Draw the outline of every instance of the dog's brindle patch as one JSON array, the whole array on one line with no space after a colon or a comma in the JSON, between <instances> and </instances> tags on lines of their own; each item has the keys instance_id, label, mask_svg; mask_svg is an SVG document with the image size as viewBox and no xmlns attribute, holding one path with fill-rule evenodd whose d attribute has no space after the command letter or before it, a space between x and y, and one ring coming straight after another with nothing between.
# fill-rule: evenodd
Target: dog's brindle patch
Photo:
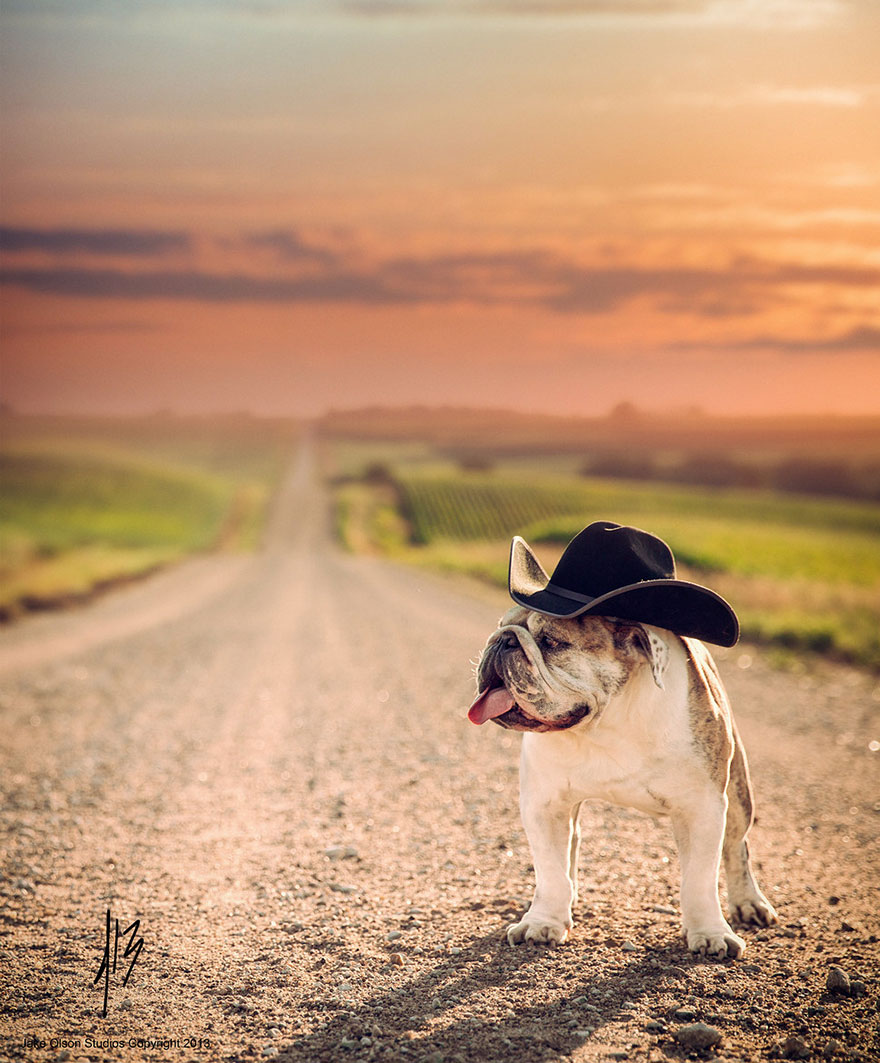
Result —
<instances>
[{"instance_id":1,"label":"dog's brindle patch","mask_svg":"<svg viewBox=\"0 0 880 1063\"><path fill-rule=\"evenodd\" d=\"M619 659L620 654L631 655L633 651L631 639L634 625L597 615L583 614L575 618L581 630L576 652L589 657L596 681L609 701L621 691L629 679L629 673ZM538 641L543 634L566 640L566 629L564 625L570 623L570 619L554 624L552 619L532 613L538 619L526 625ZM569 727L590 713L590 706L585 706L573 715L562 726ZM544 655L551 658L554 651L550 650ZM566 641L564 649L570 649Z\"/></svg>"},{"instance_id":2,"label":"dog's brindle patch","mask_svg":"<svg viewBox=\"0 0 880 1063\"><path fill-rule=\"evenodd\" d=\"M711 777L722 789L726 788L731 758L734 748L729 705L714 662L701 642L688 638L682 638L688 656L689 708L690 724L695 743L709 766Z\"/></svg>"}]
</instances>

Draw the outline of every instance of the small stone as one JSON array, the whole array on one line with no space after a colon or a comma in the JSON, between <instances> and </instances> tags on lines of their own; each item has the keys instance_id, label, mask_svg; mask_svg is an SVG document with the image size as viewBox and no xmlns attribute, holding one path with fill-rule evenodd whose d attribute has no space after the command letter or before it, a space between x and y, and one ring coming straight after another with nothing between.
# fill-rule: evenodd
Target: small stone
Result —
<instances>
[{"instance_id":1,"label":"small stone","mask_svg":"<svg viewBox=\"0 0 880 1063\"><path fill-rule=\"evenodd\" d=\"M627 952L638 952L638 946L630 940L625 940L621 947L622 951Z\"/></svg>"},{"instance_id":2,"label":"small stone","mask_svg":"<svg viewBox=\"0 0 880 1063\"><path fill-rule=\"evenodd\" d=\"M394 941L402 937L402 932L398 930L394 930L389 932L386 936L386 941Z\"/></svg>"},{"instance_id":3,"label":"small stone","mask_svg":"<svg viewBox=\"0 0 880 1063\"><path fill-rule=\"evenodd\" d=\"M686 1050L693 1051L702 1051L720 1044L723 1038L721 1031L703 1023L699 1022L681 1028L675 1032L674 1036L676 1041Z\"/></svg>"},{"instance_id":4,"label":"small stone","mask_svg":"<svg viewBox=\"0 0 880 1063\"><path fill-rule=\"evenodd\" d=\"M692 1022L696 1017L696 1013L693 1009L686 1007L682 1007L674 1010L673 1017L677 1020L683 1022Z\"/></svg>"},{"instance_id":5,"label":"small stone","mask_svg":"<svg viewBox=\"0 0 880 1063\"><path fill-rule=\"evenodd\" d=\"M278 1056L279 1052L278 1048L274 1045L269 1044L264 1047L261 1052L261 1056L266 1058Z\"/></svg>"},{"instance_id":6,"label":"small stone","mask_svg":"<svg viewBox=\"0 0 880 1063\"><path fill-rule=\"evenodd\" d=\"M673 907L666 905L652 905L652 911L659 914L673 915L673 916L677 914L677 910Z\"/></svg>"},{"instance_id":7,"label":"small stone","mask_svg":"<svg viewBox=\"0 0 880 1063\"><path fill-rule=\"evenodd\" d=\"M849 995L851 988L850 980L848 975L843 969L838 966L832 966L830 969L826 979L826 988L829 992Z\"/></svg>"},{"instance_id":8,"label":"small stone","mask_svg":"<svg viewBox=\"0 0 880 1063\"><path fill-rule=\"evenodd\" d=\"M404 966L405 961L402 953L398 952L394 953L390 956L390 961L393 965L400 966Z\"/></svg>"},{"instance_id":9,"label":"small stone","mask_svg":"<svg viewBox=\"0 0 880 1063\"><path fill-rule=\"evenodd\" d=\"M269 1027L267 1030L267 1035L271 1038L276 1038L281 1035L281 1031L276 1027Z\"/></svg>"},{"instance_id":10,"label":"small stone","mask_svg":"<svg viewBox=\"0 0 880 1063\"><path fill-rule=\"evenodd\" d=\"M812 1053L808 1045L799 1036L790 1036L778 1046L779 1050L779 1054L783 1059L798 1060L809 1059Z\"/></svg>"},{"instance_id":11,"label":"small stone","mask_svg":"<svg viewBox=\"0 0 880 1063\"><path fill-rule=\"evenodd\" d=\"M349 884L330 883L330 888L332 891L344 894L352 894L357 891L357 887Z\"/></svg>"},{"instance_id":12,"label":"small stone","mask_svg":"<svg viewBox=\"0 0 880 1063\"><path fill-rule=\"evenodd\" d=\"M359 856L358 850L351 846L335 845L324 850L325 855L332 861L338 861L344 859L357 859Z\"/></svg>"},{"instance_id":13,"label":"small stone","mask_svg":"<svg viewBox=\"0 0 880 1063\"><path fill-rule=\"evenodd\" d=\"M865 983L858 980L853 980L850 985L850 995L855 998L860 998L867 995L867 987Z\"/></svg>"},{"instance_id":14,"label":"small stone","mask_svg":"<svg viewBox=\"0 0 880 1063\"><path fill-rule=\"evenodd\" d=\"M842 1044L838 1040L831 1038L826 1044L822 1053L825 1058L832 1058L833 1056L842 1052L843 1048Z\"/></svg>"},{"instance_id":15,"label":"small stone","mask_svg":"<svg viewBox=\"0 0 880 1063\"><path fill-rule=\"evenodd\" d=\"M647 1032L656 1033L663 1033L666 1029L666 1024L661 1021L655 1020L651 1020L646 1024L645 1029Z\"/></svg>"}]
</instances>

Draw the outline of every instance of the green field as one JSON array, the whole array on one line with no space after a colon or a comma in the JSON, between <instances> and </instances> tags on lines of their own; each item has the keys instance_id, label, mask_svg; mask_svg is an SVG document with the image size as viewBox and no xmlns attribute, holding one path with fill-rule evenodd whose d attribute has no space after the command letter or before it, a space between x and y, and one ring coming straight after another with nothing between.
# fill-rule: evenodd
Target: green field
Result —
<instances>
[{"instance_id":1,"label":"green field","mask_svg":"<svg viewBox=\"0 0 880 1063\"><path fill-rule=\"evenodd\" d=\"M353 549L369 549L438 568L466 572L502 585L506 582L507 543L514 532L536 545L547 566L552 567L565 543L589 522L602 518L643 527L667 540L677 559L681 575L712 586L730 600L740 616L744 635L789 651L819 652L880 669L880 505L742 489L715 489L585 478L565 471L565 463L546 459L542 473L529 461L497 462L490 471L466 471L448 462L415 458L410 449L395 466L386 446L381 453L388 473L385 481L373 474L369 482L350 480L339 492L339 532ZM352 445L348 442L338 458L350 473L354 467ZM368 465L376 454L363 447L362 457Z\"/></svg>"},{"instance_id":2,"label":"green field","mask_svg":"<svg viewBox=\"0 0 880 1063\"><path fill-rule=\"evenodd\" d=\"M188 554L213 549L251 549L258 539L267 499L294 443L291 425L244 420L200 421L154 418L131 421L102 421L16 418L4 418L0 462L0 617L8 618L28 609L47 607L81 597L103 585L143 574Z\"/></svg>"}]
</instances>

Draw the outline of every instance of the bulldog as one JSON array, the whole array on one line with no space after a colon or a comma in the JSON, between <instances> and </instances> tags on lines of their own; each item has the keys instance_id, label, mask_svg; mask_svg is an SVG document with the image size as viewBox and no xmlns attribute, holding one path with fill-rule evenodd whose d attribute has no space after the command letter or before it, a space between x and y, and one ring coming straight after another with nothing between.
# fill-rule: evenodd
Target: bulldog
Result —
<instances>
[{"instance_id":1,"label":"bulldog","mask_svg":"<svg viewBox=\"0 0 880 1063\"><path fill-rule=\"evenodd\" d=\"M716 959L741 957L746 945L724 917L719 901L719 869L724 862L731 918L743 924L771 925L778 915L756 883L751 866L747 839L753 818L753 802L746 757L716 665L702 641L652 624L584 612L563 618L516 605L501 620L482 652L477 669L478 695L467 715L474 724L493 723L523 733L520 772L520 808L536 871L536 887L530 909L506 931L508 943L563 943L569 934L576 899L580 833L577 814L584 799L595 798L670 818L680 857L682 932L691 953Z\"/></svg>"}]
</instances>

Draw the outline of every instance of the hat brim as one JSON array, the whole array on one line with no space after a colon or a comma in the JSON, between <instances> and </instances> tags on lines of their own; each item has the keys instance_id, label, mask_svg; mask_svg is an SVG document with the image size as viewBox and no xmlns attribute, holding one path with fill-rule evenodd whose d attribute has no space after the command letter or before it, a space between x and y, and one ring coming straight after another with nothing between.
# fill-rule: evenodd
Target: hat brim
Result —
<instances>
[{"instance_id":1,"label":"hat brim","mask_svg":"<svg viewBox=\"0 0 880 1063\"><path fill-rule=\"evenodd\" d=\"M594 598L569 592L559 593L526 542L517 535L511 545L509 573L509 594L518 604L548 616L566 618L589 614L651 624L685 636L727 647L735 645L739 637L739 622L731 606L717 593L700 585L677 579L653 579L622 587Z\"/></svg>"}]
</instances>

